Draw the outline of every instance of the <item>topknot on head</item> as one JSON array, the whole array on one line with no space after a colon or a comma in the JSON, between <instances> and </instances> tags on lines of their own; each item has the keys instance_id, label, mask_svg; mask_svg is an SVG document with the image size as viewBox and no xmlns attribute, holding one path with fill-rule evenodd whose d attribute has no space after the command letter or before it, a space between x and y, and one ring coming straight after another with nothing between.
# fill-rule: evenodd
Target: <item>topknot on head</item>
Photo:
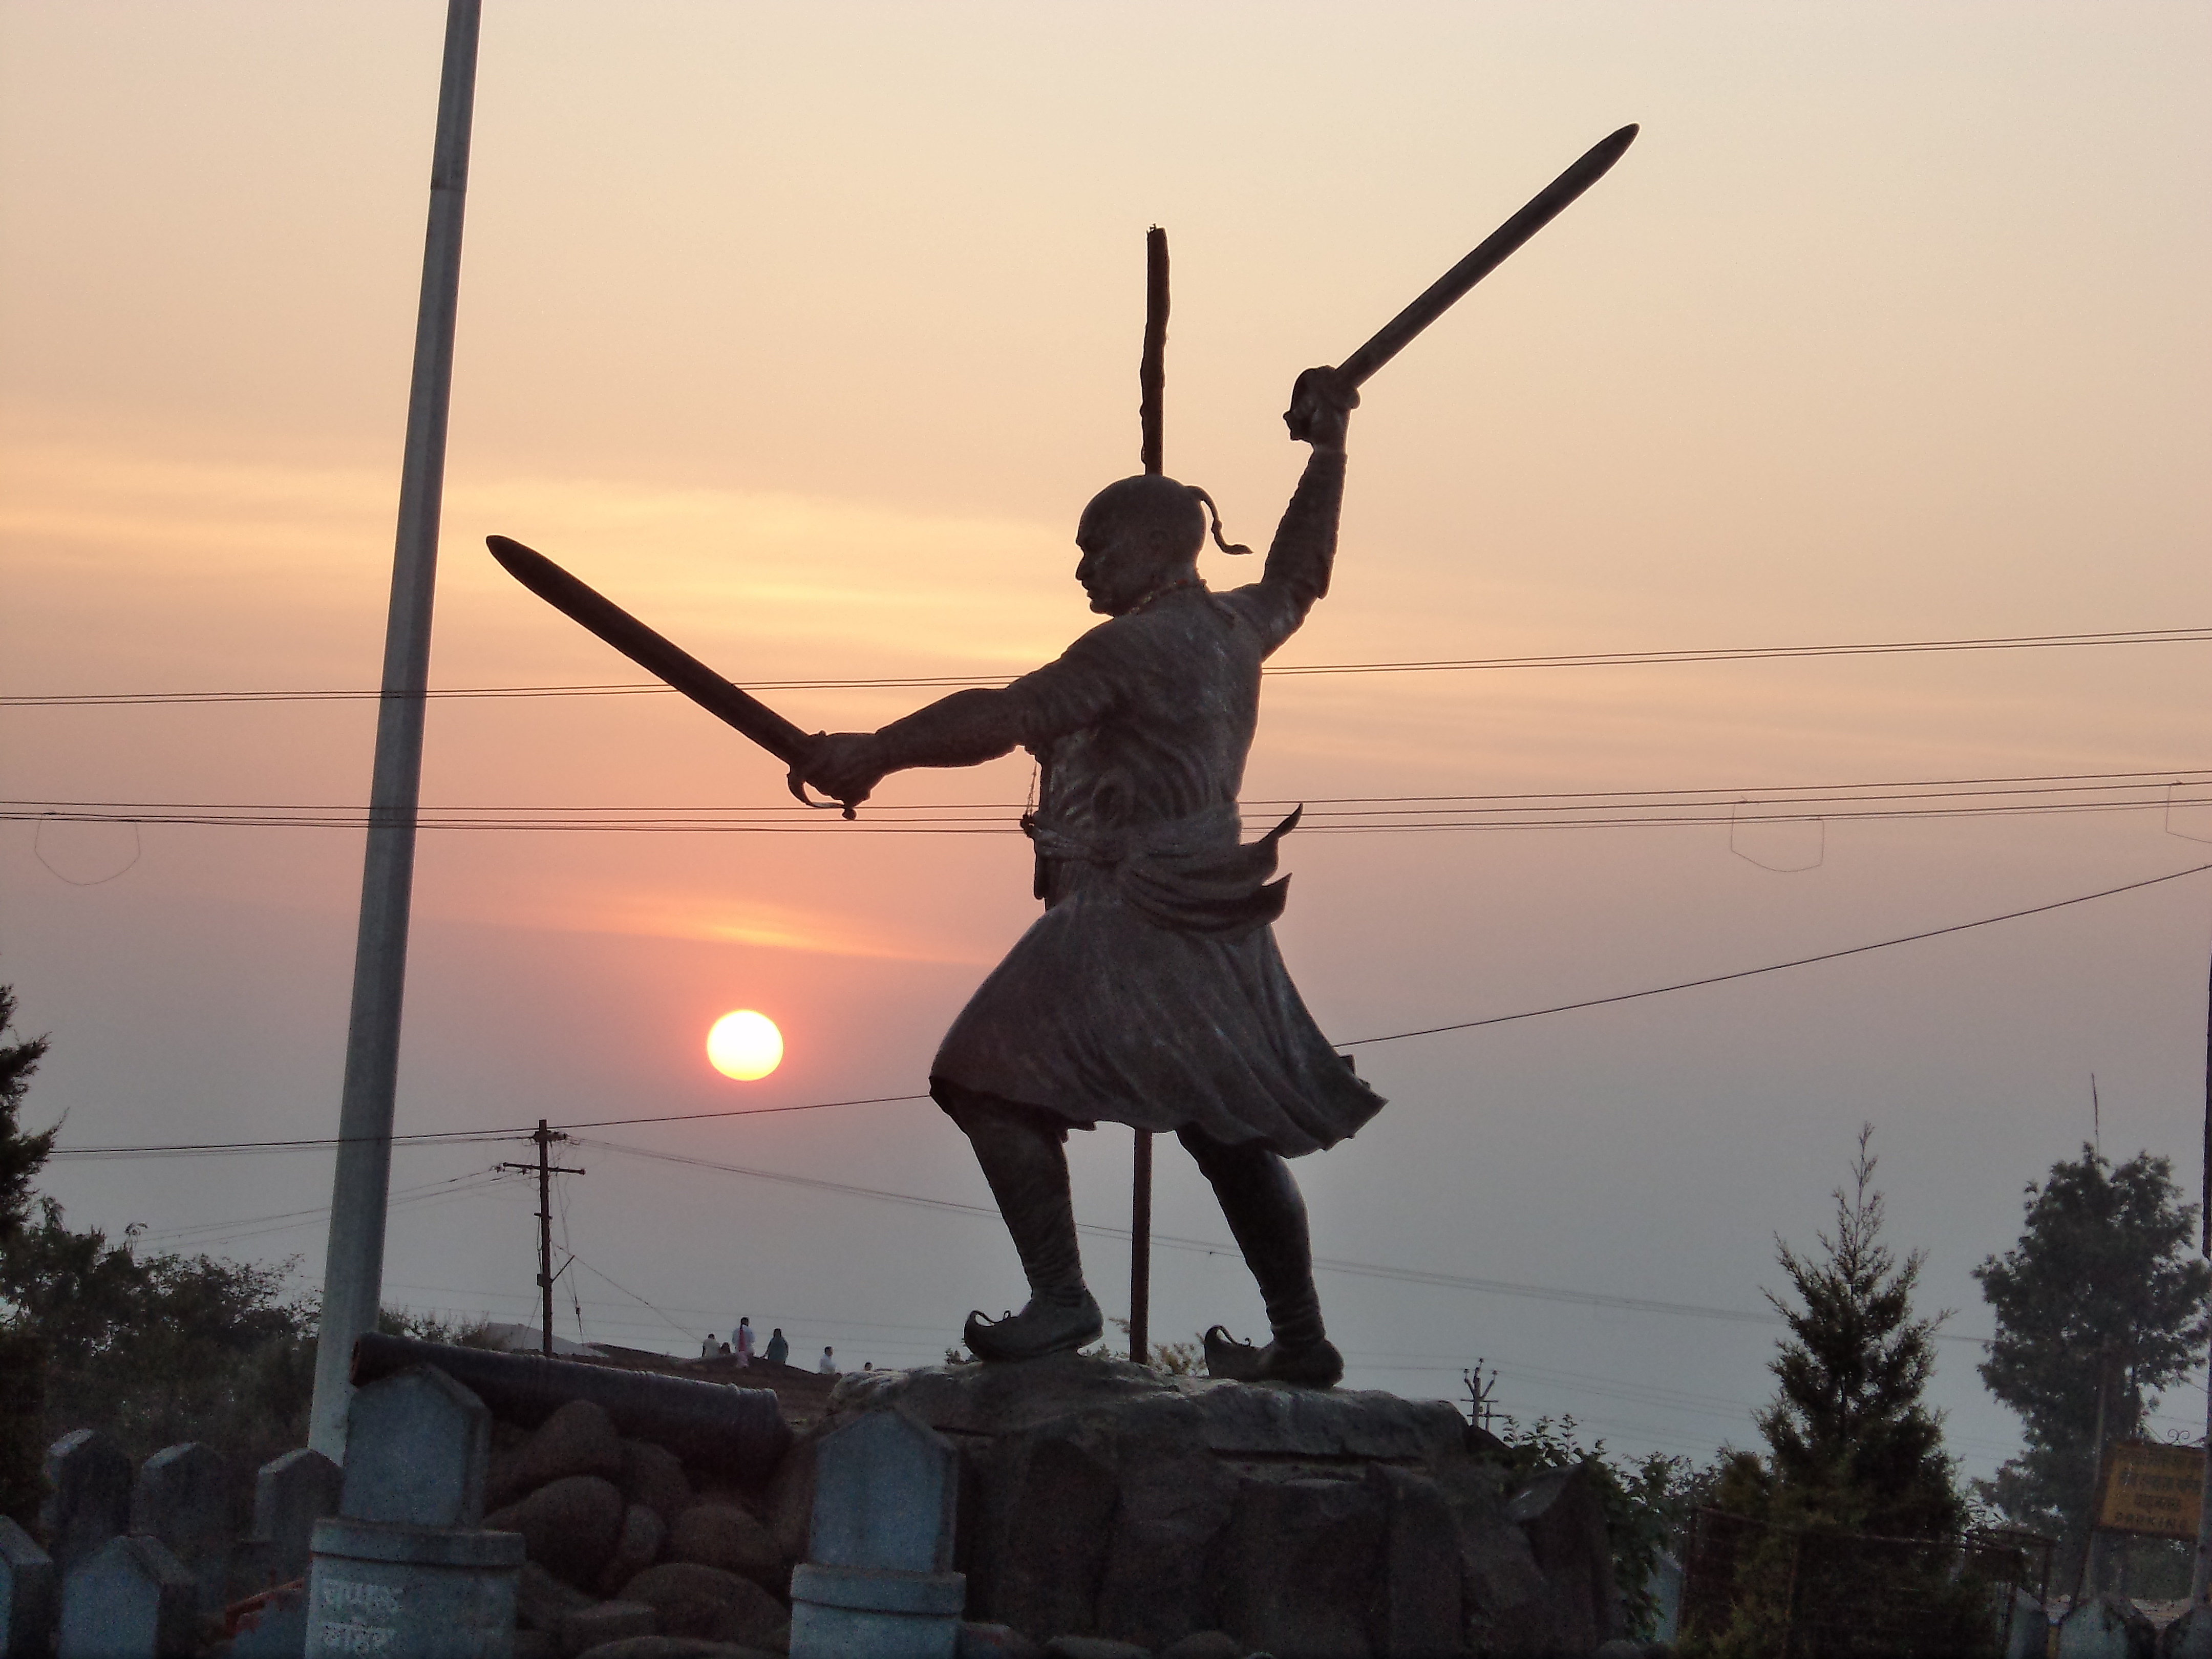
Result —
<instances>
[{"instance_id":1,"label":"topknot on head","mask_svg":"<svg viewBox=\"0 0 2212 1659\"><path fill-rule=\"evenodd\" d=\"M1135 529L1158 529L1167 549L1176 556L1195 557L1206 538L1209 514L1213 541L1225 554L1249 555L1250 548L1227 543L1222 535L1219 510L1206 490L1158 474L1142 474L1122 478L1102 489L1083 510L1082 526L1099 527L1109 522Z\"/></svg>"}]
</instances>

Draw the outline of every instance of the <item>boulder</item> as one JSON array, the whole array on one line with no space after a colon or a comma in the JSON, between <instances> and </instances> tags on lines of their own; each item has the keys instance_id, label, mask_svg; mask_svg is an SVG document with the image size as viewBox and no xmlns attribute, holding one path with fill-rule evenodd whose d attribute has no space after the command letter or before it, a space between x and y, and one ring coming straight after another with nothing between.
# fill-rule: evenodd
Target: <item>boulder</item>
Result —
<instances>
[{"instance_id":1,"label":"boulder","mask_svg":"<svg viewBox=\"0 0 2212 1659\"><path fill-rule=\"evenodd\" d=\"M657 1613L646 1603L611 1601L599 1602L572 1613L562 1620L557 1637L557 1650L562 1659L573 1659L575 1655L626 1638L659 1635Z\"/></svg>"},{"instance_id":2,"label":"boulder","mask_svg":"<svg viewBox=\"0 0 2212 1659\"><path fill-rule=\"evenodd\" d=\"M794 1443L771 1477L765 1495L764 1512L783 1556L793 1562L807 1559L814 1492L817 1450L822 1431L818 1424Z\"/></svg>"},{"instance_id":3,"label":"boulder","mask_svg":"<svg viewBox=\"0 0 2212 1659\"><path fill-rule=\"evenodd\" d=\"M598 1587L604 1595L613 1595L633 1577L659 1561L669 1532L657 1511L635 1501L627 1506L613 1553L598 1577Z\"/></svg>"},{"instance_id":4,"label":"boulder","mask_svg":"<svg viewBox=\"0 0 2212 1659\"><path fill-rule=\"evenodd\" d=\"M592 1585L613 1555L623 1530L627 1508L617 1486L598 1476L570 1476L540 1487L519 1502L485 1518L485 1529L518 1532L524 1537L526 1556L574 1586Z\"/></svg>"},{"instance_id":5,"label":"boulder","mask_svg":"<svg viewBox=\"0 0 2212 1659\"><path fill-rule=\"evenodd\" d=\"M981 1531L975 1553L981 1558L970 1571L971 1605L988 1610L991 1617L1031 1633L1098 1634L1097 1602L1114 1536L1117 1482L1114 1468L1074 1438L1010 1437L996 1443L985 1461Z\"/></svg>"},{"instance_id":6,"label":"boulder","mask_svg":"<svg viewBox=\"0 0 2212 1659\"><path fill-rule=\"evenodd\" d=\"M1248 1650L1237 1639L1219 1630L1194 1632L1173 1643L1160 1651L1159 1659L1244 1659Z\"/></svg>"},{"instance_id":7,"label":"boulder","mask_svg":"<svg viewBox=\"0 0 2212 1659\"><path fill-rule=\"evenodd\" d=\"M2058 1659L2154 1659L2157 1648L2157 1629L2149 1618L2125 1596L2106 1592L2073 1608L2057 1626L2056 1650Z\"/></svg>"},{"instance_id":8,"label":"boulder","mask_svg":"<svg viewBox=\"0 0 2212 1659\"><path fill-rule=\"evenodd\" d=\"M624 1444L603 1407L590 1401L575 1400L557 1407L510 1455L495 1460L489 1501L503 1508L556 1480L587 1475L619 1482L625 1470Z\"/></svg>"},{"instance_id":9,"label":"boulder","mask_svg":"<svg viewBox=\"0 0 2212 1659\"><path fill-rule=\"evenodd\" d=\"M699 1503L680 1514L668 1537L668 1553L673 1560L714 1567L743 1576L763 1585L776 1586L788 1577L788 1566L771 1532L746 1510L733 1503Z\"/></svg>"},{"instance_id":10,"label":"boulder","mask_svg":"<svg viewBox=\"0 0 2212 1659\"><path fill-rule=\"evenodd\" d=\"M614 1640L583 1651L576 1659L775 1659L767 1651L738 1644L694 1638L648 1635Z\"/></svg>"},{"instance_id":11,"label":"boulder","mask_svg":"<svg viewBox=\"0 0 2212 1659\"><path fill-rule=\"evenodd\" d=\"M1464 1633L1464 1600L1454 1516L1438 1484L1426 1474L1385 1464L1369 1465L1365 1479L1383 1507L1385 1521L1382 1569L1371 1623L1376 1648L1389 1655L1441 1655L1458 1650Z\"/></svg>"},{"instance_id":12,"label":"boulder","mask_svg":"<svg viewBox=\"0 0 2212 1659\"><path fill-rule=\"evenodd\" d=\"M1506 1518L1503 1468L1472 1458L1441 1463L1431 1472L1454 1518L1459 1558L1466 1644L1477 1651L1503 1655L1543 1654L1556 1650L1552 1590L1524 1533Z\"/></svg>"},{"instance_id":13,"label":"boulder","mask_svg":"<svg viewBox=\"0 0 2212 1659\"><path fill-rule=\"evenodd\" d=\"M594 1605L592 1597L561 1579L536 1560L526 1560L519 1573L516 1595L516 1618L521 1628L556 1635L569 1615Z\"/></svg>"},{"instance_id":14,"label":"boulder","mask_svg":"<svg viewBox=\"0 0 2212 1659\"><path fill-rule=\"evenodd\" d=\"M1240 1638L1260 1649L1304 1656L1365 1655L1371 1650L1368 1632L1370 1606L1382 1572L1387 1514L1381 1495L1365 1481L1321 1479L1249 1479L1242 1486L1223 1545L1222 1623Z\"/></svg>"},{"instance_id":15,"label":"boulder","mask_svg":"<svg viewBox=\"0 0 2212 1659\"><path fill-rule=\"evenodd\" d=\"M955 1659L1041 1659L1042 1650L1037 1644L1010 1626L1002 1624L964 1622L960 1626Z\"/></svg>"},{"instance_id":16,"label":"boulder","mask_svg":"<svg viewBox=\"0 0 2212 1659\"><path fill-rule=\"evenodd\" d=\"M1213 1460L1180 1460L1162 1456L1121 1470L1116 1494L1119 1517L1113 1526L1097 1601L1097 1626L1129 1641L1153 1647L1211 1628L1221 1617L1209 1562L1212 1545L1227 1528L1237 1492L1238 1480L1227 1467Z\"/></svg>"},{"instance_id":17,"label":"boulder","mask_svg":"<svg viewBox=\"0 0 2212 1659\"><path fill-rule=\"evenodd\" d=\"M627 1502L653 1510L668 1528L695 1500L692 1486L681 1461L666 1449L649 1442L626 1439L621 1443L622 1461L618 1483Z\"/></svg>"},{"instance_id":18,"label":"boulder","mask_svg":"<svg viewBox=\"0 0 2212 1659\"><path fill-rule=\"evenodd\" d=\"M1507 1518L1522 1530L1553 1593L1551 1597L1559 1623L1553 1638L1564 1651L1589 1652L1605 1641L1626 1635L1625 1609L1615 1583L1610 1544L1595 1482L1585 1467L1578 1465L1543 1472L1516 1492L1507 1505Z\"/></svg>"},{"instance_id":19,"label":"boulder","mask_svg":"<svg viewBox=\"0 0 2212 1659\"><path fill-rule=\"evenodd\" d=\"M667 1562L645 1571L623 1587L620 1600L651 1605L659 1615L663 1634L763 1646L789 1623L784 1606L751 1579L720 1568L691 1562Z\"/></svg>"},{"instance_id":20,"label":"boulder","mask_svg":"<svg viewBox=\"0 0 2212 1659\"><path fill-rule=\"evenodd\" d=\"M1044 1648L1045 1659L1152 1659L1151 1649L1133 1644L1092 1637L1065 1636L1054 1638Z\"/></svg>"}]
</instances>

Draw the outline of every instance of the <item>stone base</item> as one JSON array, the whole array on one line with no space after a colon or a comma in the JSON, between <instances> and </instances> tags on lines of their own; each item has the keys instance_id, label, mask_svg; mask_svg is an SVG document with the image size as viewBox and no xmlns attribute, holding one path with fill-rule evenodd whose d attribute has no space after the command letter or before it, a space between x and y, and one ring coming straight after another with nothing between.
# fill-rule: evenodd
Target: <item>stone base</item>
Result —
<instances>
[{"instance_id":1,"label":"stone base","mask_svg":"<svg viewBox=\"0 0 2212 1659\"><path fill-rule=\"evenodd\" d=\"M331 1517L315 1523L308 1584L306 1659L359 1659L360 1655L414 1656L418 1659L501 1659L510 1651L515 1622L516 1581L523 1562L524 1540L514 1533L460 1528L434 1528Z\"/></svg>"},{"instance_id":2,"label":"stone base","mask_svg":"<svg viewBox=\"0 0 2212 1659\"><path fill-rule=\"evenodd\" d=\"M905 1572L889 1570L802 1565L793 1570L790 1659L955 1659L966 1587L962 1574Z\"/></svg>"},{"instance_id":3,"label":"stone base","mask_svg":"<svg viewBox=\"0 0 2212 1659\"><path fill-rule=\"evenodd\" d=\"M1622 1629L1601 1514L1588 1476L1561 1471L1520 1489L1449 1402L1171 1377L1124 1362L1064 1355L1030 1362L940 1367L848 1377L832 1395L818 1434L864 1411L899 1407L952 1440L963 1459L957 1567L968 1575L967 1618L1006 1625L1039 1642L1066 1635L1104 1637L1156 1650L1194 1632L1225 1630L1251 1649L1282 1655L1422 1656L1465 1653L1589 1653ZM786 1467L805 1469L814 1435Z\"/></svg>"}]
</instances>

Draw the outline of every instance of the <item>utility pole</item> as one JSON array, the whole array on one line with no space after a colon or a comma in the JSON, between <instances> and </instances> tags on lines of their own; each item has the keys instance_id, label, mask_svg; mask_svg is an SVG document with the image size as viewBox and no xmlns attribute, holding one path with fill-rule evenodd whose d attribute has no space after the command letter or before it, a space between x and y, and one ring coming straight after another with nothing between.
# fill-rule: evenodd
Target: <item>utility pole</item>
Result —
<instances>
[{"instance_id":1,"label":"utility pole","mask_svg":"<svg viewBox=\"0 0 2212 1659\"><path fill-rule=\"evenodd\" d=\"M537 1215L539 1222L539 1268L538 1281L541 1293L541 1352L544 1357L552 1358L552 1297L556 1273L551 1266L550 1212L550 1176L556 1173L584 1174L586 1170L551 1164L549 1150L554 1143L568 1141L568 1135L550 1130L547 1121L541 1119L531 1138L538 1148L535 1165L505 1162L498 1168L528 1172L534 1169L538 1177L540 1208Z\"/></svg>"},{"instance_id":2,"label":"utility pole","mask_svg":"<svg viewBox=\"0 0 2212 1659\"><path fill-rule=\"evenodd\" d=\"M1150 228L1146 240L1146 318L1140 363L1141 460L1145 474L1157 476L1163 473L1164 358L1169 310L1169 263L1166 234L1161 227ZM1133 1163L1132 1241L1129 1333L1131 1359L1139 1364L1147 1363L1149 1352L1149 1281L1153 1137L1150 1130L1135 1129Z\"/></svg>"},{"instance_id":3,"label":"utility pole","mask_svg":"<svg viewBox=\"0 0 2212 1659\"><path fill-rule=\"evenodd\" d=\"M352 1346L379 1316L429 647L481 0L448 0L448 4L373 773L362 890L309 1433L311 1447L337 1462L344 1457Z\"/></svg>"}]
</instances>

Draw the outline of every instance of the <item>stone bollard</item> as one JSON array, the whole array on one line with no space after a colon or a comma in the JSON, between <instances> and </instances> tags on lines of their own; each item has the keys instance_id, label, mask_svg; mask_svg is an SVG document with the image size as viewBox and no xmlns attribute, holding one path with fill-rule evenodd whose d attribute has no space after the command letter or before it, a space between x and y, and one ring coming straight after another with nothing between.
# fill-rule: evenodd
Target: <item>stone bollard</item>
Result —
<instances>
[{"instance_id":1,"label":"stone bollard","mask_svg":"<svg viewBox=\"0 0 2212 1659\"><path fill-rule=\"evenodd\" d=\"M131 1531L158 1538L194 1577L199 1591L199 1611L202 1615L218 1613L225 1607L234 1534L229 1468L220 1454L203 1443L183 1443L153 1455L140 1468L131 1497Z\"/></svg>"},{"instance_id":2,"label":"stone bollard","mask_svg":"<svg viewBox=\"0 0 2212 1659\"><path fill-rule=\"evenodd\" d=\"M157 1538L136 1534L114 1538L69 1573L64 1582L58 1659L188 1659L197 1646L198 1586L192 1575Z\"/></svg>"},{"instance_id":3,"label":"stone bollard","mask_svg":"<svg viewBox=\"0 0 2212 1659\"><path fill-rule=\"evenodd\" d=\"M306 1659L338 1659L374 1654L435 1659L507 1659L513 1650L517 1580L526 1552L520 1534L481 1530L489 1447L490 1415L480 1399L434 1367L425 1366L378 1379L359 1389L350 1401L339 1515L314 1522L306 1613Z\"/></svg>"},{"instance_id":4,"label":"stone bollard","mask_svg":"<svg viewBox=\"0 0 2212 1659\"><path fill-rule=\"evenodd\" d=\"M284 1454L264 1465L257 1474L252 1532L241 1553L252 1563L240 1589L248 1595L304 1577L308 1569L314 1522L340 1511L343 1473L338 1465L313 1449L302 1448Z\"/></svg>"},{"instance_id":5,"label":"stone bollard","mask_svg":"<svg viewBox=\"0 0 2212 1659\"><path fill-rule=\"evenodd\" d=\"M37 1543L10 1518L0 1515L0 1655L10 1659L27 1655L45 1659L52 1646L58 1610L54 1564Z\"/></svg>"},{"instance_id":6,"label":"stone bollard","mask_svg":"<svg viewBox=\"0 0 2212 1659\"><path fill-rule=\"evenodd\" d=\"M902 1408L869 1412L824 1437L817 1446L809 1561L793 1571L790 1659L954 1659L966 1595L965 1575L951 1571L957 1498L958 1454L948 1441Z\"/></svg>"},{"instance_id":7,"label":"stone bollard","mask_svg":"<svg viewBox=\"0 0 2212 1659\"><path fill-rule=\"evenodd\" d=\"M58 1574L64 1582L74 1568L129 1529L133 1470L127 1455L108 1437L94 1430L78 1430L63 1437L51 1446L43 1466L47 1493L39 1517Z\"/></svg>"},{"instance_id":8,"label":"stone bollard","mask_svg":"<svg viewBox=\"0 0 2212 1659\"><path fill-rule=\"evenodd\" d=\"M379 1380L356 1390L349 1409L347 1452L342 1479L340 1515L349 1519L392 1522L418 1527L476 1528L483 1518L492 1418L480 1399L435 1367L422 1366Z\"/></svg>"}]
</instances>

